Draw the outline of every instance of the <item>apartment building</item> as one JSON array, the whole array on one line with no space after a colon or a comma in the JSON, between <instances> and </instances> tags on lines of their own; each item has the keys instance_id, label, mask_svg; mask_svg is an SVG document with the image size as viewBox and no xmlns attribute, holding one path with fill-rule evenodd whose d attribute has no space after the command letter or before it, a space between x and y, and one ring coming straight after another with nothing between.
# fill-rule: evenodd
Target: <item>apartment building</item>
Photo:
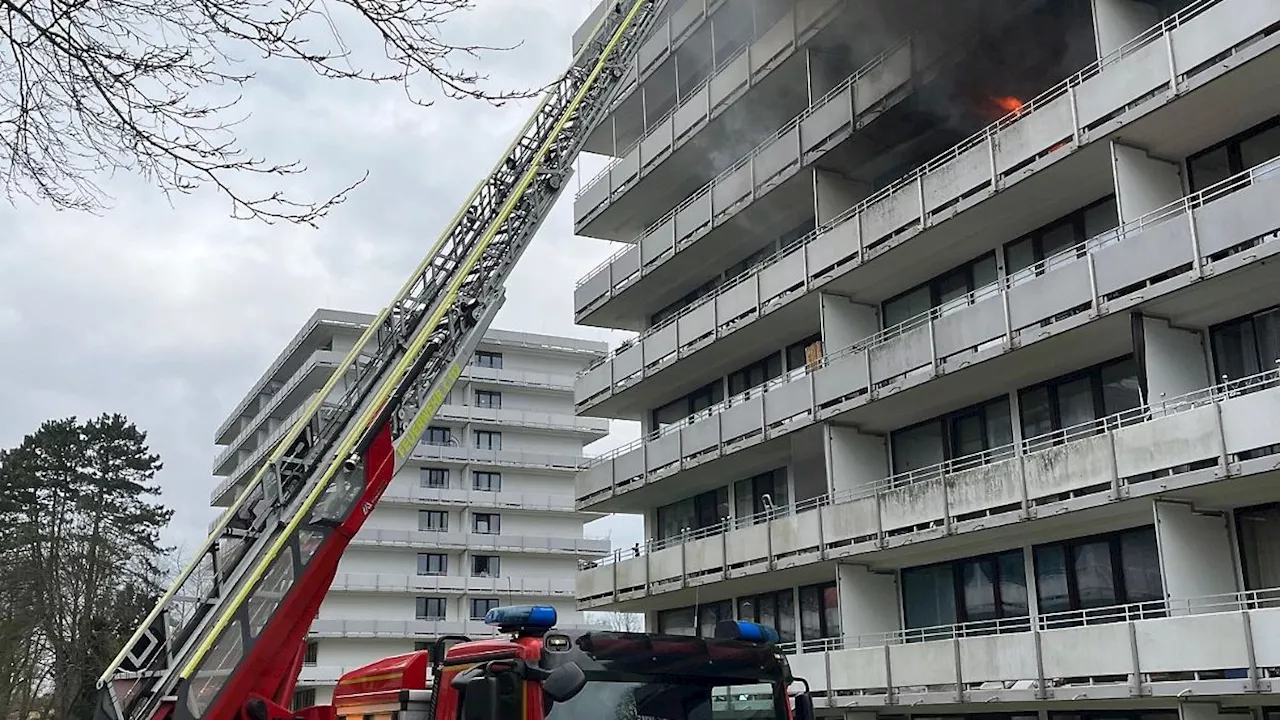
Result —
<instances>
[{"instance_id":1,"label":"apartment building","mask_svg":"<svg viewBox=\"0 0 1280 720\"><path fill-rule=\"evenodd\" d=\"M564 626L585 625L574 604L574 574L580 563L607 555L609 540L584 538L583 523L595 516L576 510L573 495L574 474L583 464L583 446L608 434L608 420L574 416L572 395L575 372L605 356L605 343L490 329L406 466L399 472L343 558L331 590L313 624L295 706L327 702L341 673L380 658L425 647L438 635L490 636L496 631L481 622L487 610L498 605L535 603L555 605ZM213 471L223 479L211 496L213 506L226 506L353 347L373 317L369 315L320 309L310 318L217 430L214 442L221 447Z\"/></svg>"},{"instance_id":2,"label":"apartment building","mask_svg":"<svg viewBox=\"0 0 1280 720\"><path fill-rule=\"evenodd\" d=\"M597 459L576 476L578 510L644 514L646 542L578 573L580 609L642 612L658 631L707 635L721 618L775 624L825 716L1154 719L1280 716L1280 262L1280 3L1275 0L674 0L630 72L635 81L593 135L591 151L614 158L574 199L577 234L618 242L618 251L576 285L577 322L639 333L578 375L574 395L580 416L639 420L642 438Z\"/></svg>"}]
</instances>

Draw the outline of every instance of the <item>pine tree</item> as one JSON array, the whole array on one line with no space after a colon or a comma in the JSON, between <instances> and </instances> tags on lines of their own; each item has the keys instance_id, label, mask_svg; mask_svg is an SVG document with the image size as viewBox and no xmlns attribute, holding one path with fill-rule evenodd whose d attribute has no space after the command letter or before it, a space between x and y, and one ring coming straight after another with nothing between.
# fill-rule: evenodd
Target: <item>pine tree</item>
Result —
<instances>
[{"instance_id":1,"label":"pine tree","mask_svg":"<svg viewBox=\"0 0 1280 720\"><path fill-rule=\"evenodd\" d=\"M75 417L47 422L14 449L0 455L0 515L12 534L0 542L0 551L10 559L0 569L0 584L12 588L14 607L30 609L14 628L15 638L26 642L27 655L13 661L26 663L9 694L19 696L24 682L31 695L49 689L52 715L56 720L91 717L97 674L115 654L160 589L163 577L161 566L170 550L161 545L160 533L173 514L156 500L160 491L154 480L162 465L158 456L149 451L145 434L121 415L106 414L81 424ZM0 654L0 704L4 702L5 658ZM11 700L0 708L0 719L22 708ZM41 672L48 672L47 689Z\"/></svg>"}]
</instances>

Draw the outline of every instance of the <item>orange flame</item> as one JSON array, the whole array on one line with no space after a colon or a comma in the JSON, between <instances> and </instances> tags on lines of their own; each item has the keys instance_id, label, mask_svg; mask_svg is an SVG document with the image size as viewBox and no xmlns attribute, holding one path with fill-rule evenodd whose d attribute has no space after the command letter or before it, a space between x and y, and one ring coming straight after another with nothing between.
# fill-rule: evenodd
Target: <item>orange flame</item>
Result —
<instances>
[{"instance_id":1,"label":"orange flame","mask_svg":"<svg viewBox=\"0 0 1280 720\"><path fill-rule=\"evenodd\" d=\"M1018 98L1010 96L1001 96L993 99L996 106L1008 113L1020 113L1024 107L1024 103Z\"/></svg>"}]
</instances>

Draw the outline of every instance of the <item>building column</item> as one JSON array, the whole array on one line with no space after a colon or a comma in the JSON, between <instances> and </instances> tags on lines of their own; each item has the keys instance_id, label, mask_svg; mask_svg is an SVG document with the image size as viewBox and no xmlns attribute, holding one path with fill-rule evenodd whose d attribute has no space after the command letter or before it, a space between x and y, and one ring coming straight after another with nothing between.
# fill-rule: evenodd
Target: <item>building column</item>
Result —
<instances>
[{"instance_id":1,"label":"building column","mask_svg":"<svg viewBox=\"0 0 1280 720\"><path fill-rule=\"evenodd\" d=\"M1119 220L1120 224L1135 220L1152 211L1181 199L1184 194L1180 163L1152 157L1144 149L1112 141L1111 151Z\"/></svg>"},{"instance_id":2,"label":"building column","mask_svg":"<svg viewBox=\"0 0 1280 720\"><path fill-rule=\"evenodd\" d=\"M1170 615L1224 611L1224 606L1212 604L1224 601L1196 601L1189 604L1183 601L1209 596L1231 594L1239 591L1236 553L1232 540L1229 512L1202 509L1185 502L1155 499L1153 507L1161 574L1165 597L1170 601Z\"/></svg>"},{"instance_id":3,"label":"building column","mask_svg":"<svg viewBox=\"0 0 1280 720\"><path fill-rule=\"evenodd\" d=\"M1213 384L1209 371L1204 333L1197 330L1174 327L1165 319L1134 313L1132 317L1134 350L1139 366L1139 378L1143 400L1158 413L1162 412L1165 401L1207 388Z\"/></svg>"},{"instance_id":4,"label":"building column","mask_svg":"<svg viewBox=\"0 0 1280 720\"><path fill-rule=\"evenodd\" d=\"M888 448L885 436L861 434L857 428L826 423L823 428L826 432L828 493L844 493L866 491L889 476ZM868 529L869 534L875 529Z\"/></svg>"},{"instance_id":5,"label":"building column","mask_svg":"<svg viewBox=\"0 0 1280 720\"><path fill-rule=\"evenodd\" d=\"M1099 58L1105 57L1159 22L1161 18L1156 7L1140 0L1092 0L1092 11L1096 49Z\"/></svg>"},{"instance_id":6,"label":"building column","mask_svg":"<svg viewBox=\"0 0 1280 720\"><path fill-rule=\"evenodd\" d=\"M869 196L873 190L868 183L844 177L834 172L815 168L813 172L815 226L822 227Z\"/></svg>"},{"instance_id":7,"label":"building column","mask_svg":"<svg viewBox=\"0 0 1280 720\"><path fill-rule=\"evenodd\" d=\"M900 630L899 593L896 574L891 572L875 572L863 565L837 563L837 576L842 634L848 641L857 645L859 637L867 637L869 642L875 637Z\"/></svg>"}]
</instances>

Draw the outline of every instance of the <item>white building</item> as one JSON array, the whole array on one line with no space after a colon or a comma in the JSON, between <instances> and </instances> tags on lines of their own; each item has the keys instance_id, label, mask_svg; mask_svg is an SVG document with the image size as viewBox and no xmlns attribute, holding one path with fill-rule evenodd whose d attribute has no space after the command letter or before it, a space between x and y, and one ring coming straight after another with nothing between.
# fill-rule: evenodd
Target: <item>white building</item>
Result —
<instances>
[{"instance_id":1,"label":"white building","mask_svg":"<svg viewBox=\"0 0 1280 720\"><path fill-rule=\"evenodd\" d=\"M576 479L578 510L644 514L648 541L640 558L626 550L577 576L580 609L645 612L651 629L708 634L716 620L735 617L775 624L826 715L1063 718L1280 717L1280 240L1280 0L670 0L667 17L640 51L635 84L593 135L591 151L617 158L575 200L576 233L623 243L615 255L579 282L574 300L579 323L640 333L578 377L574 398L580 415L641 421L642 439L594 461Z\"/></svg>"},{"instance_id":2,"label":"white building","mask_svg":"<svg viewBox=\"0 0 1280 720\"><path fill-rule=\"evenodd\" d=\"M563 627L585 624L574 603L574 575L580 561L604 556L610 548L608 540L583 538L583 524L593 517L575 510L572 493L574 472L582 465L583 446L608 434L608 421L574 416L571 390L575 372L604 356L604 343L490 329L406 467L396 477L343 558L331 590L314 624L296 704L326 703L340 674L374 660L426 646L441 634L492 635L495 631L480 621L489 608L502 604L549 604L556 607ZM214 506L227 506L308 400L320 389L372 319L370 315L320 309L312 316L216 432L215 443L224 446L214 462L214 473L225 478L211 496Z\"/></svg>"}]
</instances>

